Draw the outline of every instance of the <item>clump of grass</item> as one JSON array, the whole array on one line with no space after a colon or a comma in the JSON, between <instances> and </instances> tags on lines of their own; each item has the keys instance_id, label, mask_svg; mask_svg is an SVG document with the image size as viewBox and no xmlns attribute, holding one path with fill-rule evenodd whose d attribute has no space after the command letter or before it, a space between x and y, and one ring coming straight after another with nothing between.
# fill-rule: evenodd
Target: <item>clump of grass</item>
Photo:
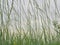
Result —
<instances>
[{"instance_id":1,"label":"clump of grass","mask_svg":"<svg viewBox=\"0 0 60 45\"><path fill-rule=\"evenodd\" d=\"M0 28L0 45L60 45L59 41L60 43L60 35L59 37L60 33L60 30L59 32L60 28L60 25L56 25L59 23L51 20L52 17L49 17L50 13L50 1L44 0L43 2L45 3L42 4L42 8L40 8L40 6L37 2L37 0L32 0L34 1L29 0L28 7L27 5L27 10L26 12L24 7L25 1L23 5L21 2L23 1L20 0L15 0L11 0L11 5L9 4L9 0L5 1L7 3L3 4L2 1L3 0L0 0L0 7L1 5L0 10L1 8L0 13L0 23L1 21ZM55 12L57 10L56 14L57 13L59 13L59 11L56 4L56 0L54 0L56 9ZM54 34L51 34L54 32L51 32L52 28L51 30L52 26L53 25L54 29L53 30L55 31ZM11 15L12 16L14 17L13 21L12 19ZM18 5L18 7L17 9L15 6ZM20 6L19 6L18 2L19 4L19 1L20 1ZM4 18L5 16L7 19L7 20ZM11 30L14 32L9 31ZM7 12L5 12L6 9ZM56 35L53 35L55 34L56 32ZM3 6L3 10L2 8ZM51 24L52 22L53 24ZM16 5L15 4L16 2ZM10 29L11 28L13 29Z\"/></svg>"}]
</instances>

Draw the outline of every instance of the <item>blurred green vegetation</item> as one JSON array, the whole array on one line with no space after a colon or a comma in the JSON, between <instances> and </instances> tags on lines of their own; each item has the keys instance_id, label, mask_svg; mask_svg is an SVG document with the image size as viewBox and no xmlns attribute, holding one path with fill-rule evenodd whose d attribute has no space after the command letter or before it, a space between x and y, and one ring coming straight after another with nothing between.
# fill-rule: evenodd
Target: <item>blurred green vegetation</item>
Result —
<instances>
[{"instance_id":1,"label":"blurred green vegetation","mask_svg":"<svg viewBox=\"0 0 60 45\"><path fill-rule=\"evenodd\" d=\"M57 7L57 3L56 0L54 0L55 7L55 11L51 13L54 13L54 15L52 14L54 16L54 20L53 17L51 16L50 9L50 5L51 1L49 0L43 0L42 5L41 3L42 7L41 9L40 5L41 4L36 1L38 0L31 0L27 1L23 0L0 0L0 45L60 45L60 24L58 22L60 21L57 21L57 19L59 16L59 11ZM29 4L24 4L27 2ZM27 8L25 8L26 5ZM51 20L52 18L53 20Z\"/></svg>"}]
</instances>

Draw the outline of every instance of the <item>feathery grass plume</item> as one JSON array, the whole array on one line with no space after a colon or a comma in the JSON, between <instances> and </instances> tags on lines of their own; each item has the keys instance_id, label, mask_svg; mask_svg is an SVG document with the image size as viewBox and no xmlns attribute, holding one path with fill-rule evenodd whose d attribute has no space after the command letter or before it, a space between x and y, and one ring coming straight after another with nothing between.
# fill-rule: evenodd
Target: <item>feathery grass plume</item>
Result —
<instances>
[{"instance_id":1,"label":"feathery grass plume","mask_svg":"<svg viewBox=\"0 0 60 45\"><path fill-rule=\"evenodd\" d=\"M58 22L60 21L56 21L59 16L60 12L59 14L58 4L57 6L57 0L53 0L55 7L54 11L53 12L50 10L53 10L53 7L52 9L50 8L54 5L51 5L51 0L0 0L0 45L60 45L59 41L60 43L60 26Z\"/></svg>"}]
</instances>

